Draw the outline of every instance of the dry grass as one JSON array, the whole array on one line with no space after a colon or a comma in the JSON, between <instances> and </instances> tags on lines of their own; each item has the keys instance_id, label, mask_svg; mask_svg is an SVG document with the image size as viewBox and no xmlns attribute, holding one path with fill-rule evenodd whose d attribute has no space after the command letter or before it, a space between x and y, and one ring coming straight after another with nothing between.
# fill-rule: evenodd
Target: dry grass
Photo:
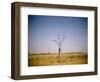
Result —
<instances>
[{"instance_id":1,"label":"dry grass","mask_svg":"<svg viewBox=\"0 0 100 82\"><path fill-rule=\"evenodd\" d=\"M85 53L62 53L60 57L60 59L58 55L59 54L54 53L50 54L52 53L45 53L41 54L29 54L28 59L28 66L41 66L56 65L68 65L83 64L87 64L88 62L87 54Z\"/></svg>"}]
</instances>

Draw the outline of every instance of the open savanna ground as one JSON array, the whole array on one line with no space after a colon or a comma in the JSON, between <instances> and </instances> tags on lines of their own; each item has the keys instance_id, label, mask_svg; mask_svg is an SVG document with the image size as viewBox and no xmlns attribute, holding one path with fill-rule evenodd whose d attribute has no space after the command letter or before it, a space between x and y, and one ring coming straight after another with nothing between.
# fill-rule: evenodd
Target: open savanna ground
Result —
<instances>
[{"instance_id":1,"label":"open savanna ground","mask_svg":"<svg viewBox=\"0 0 100 82\"><path fill-rule=\"evenodd\" d=\"M87 53L78 53L74 52L76 53L61 53L60 59L59 56L57 53L47 53L33 54L29 54L28 57L28 66L41 66L56 65L68 65L83 64L87 64L88 62L88 58Z\"/></svg>"}]
</instances>

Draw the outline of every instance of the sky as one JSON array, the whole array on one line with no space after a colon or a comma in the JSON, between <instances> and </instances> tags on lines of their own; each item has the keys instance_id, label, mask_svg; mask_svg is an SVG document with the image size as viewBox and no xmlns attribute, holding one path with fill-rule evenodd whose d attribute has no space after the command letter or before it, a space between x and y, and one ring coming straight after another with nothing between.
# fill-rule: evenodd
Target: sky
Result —
<instances>
[{"instance_id":1,"label":"sky","mask_svg":"<svg viewBox=\"0 0 100 82\"><path fill-rule=\"evenodd\" d=\"M57 39L57 34L59 33L63 33L61 34L67 38L65 39L63 44L62 45L62 53L73 52L85 52L89 51L87 49L87 42L88 32L87 34L88 30L88 19L84 17L77 17L57 16L35 15L28 15L28 52L31 53L49 53L47 52L53 53L57 53L58 51L58 47L56 43L56 42L53 41Z\"/></svg>"}]
</instances>

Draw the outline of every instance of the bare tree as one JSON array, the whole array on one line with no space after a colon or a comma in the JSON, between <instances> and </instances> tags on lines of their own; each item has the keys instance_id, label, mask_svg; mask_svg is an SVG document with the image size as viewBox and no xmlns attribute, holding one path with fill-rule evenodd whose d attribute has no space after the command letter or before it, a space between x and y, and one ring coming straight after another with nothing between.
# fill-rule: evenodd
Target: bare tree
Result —
<instances>
[{"instance_id":1,"label":"bare tree","mask_svg":"<svg viewBox=\"0 0 100 82\"><path fill-rule=\"evenodd\" d=\"M59 60L60 58L62 47L62 45L66 37L64 36L63 35L60 31L57 35L57 39L53 41L57 42L56 43L58 47L58 50Z\"/></svg>"}]
</instances>

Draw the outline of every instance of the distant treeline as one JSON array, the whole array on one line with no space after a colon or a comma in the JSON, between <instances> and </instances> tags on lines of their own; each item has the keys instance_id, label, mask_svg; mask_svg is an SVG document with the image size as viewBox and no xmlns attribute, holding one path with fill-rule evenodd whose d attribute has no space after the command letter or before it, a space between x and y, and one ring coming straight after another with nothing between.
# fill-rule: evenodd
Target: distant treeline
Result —
<instances>
[{"instance_id":1,"label":"distant treeline","mask_svg":"<svg viewBox=\"0 0 100 82\"><path fill-rule=\"evenodd\" d=\"M68 55L73 54L78 54L76 55L80 54L87 55L87 53L85 52L67 52L69 53L65 52L67 53L61 53L61 55L63 55L67 54L65 55L70 54ZM38 53L28 54L31 55L58 55L58 53L53 53L47 52L49 53Z\"/></svg>"}]
</instances>

